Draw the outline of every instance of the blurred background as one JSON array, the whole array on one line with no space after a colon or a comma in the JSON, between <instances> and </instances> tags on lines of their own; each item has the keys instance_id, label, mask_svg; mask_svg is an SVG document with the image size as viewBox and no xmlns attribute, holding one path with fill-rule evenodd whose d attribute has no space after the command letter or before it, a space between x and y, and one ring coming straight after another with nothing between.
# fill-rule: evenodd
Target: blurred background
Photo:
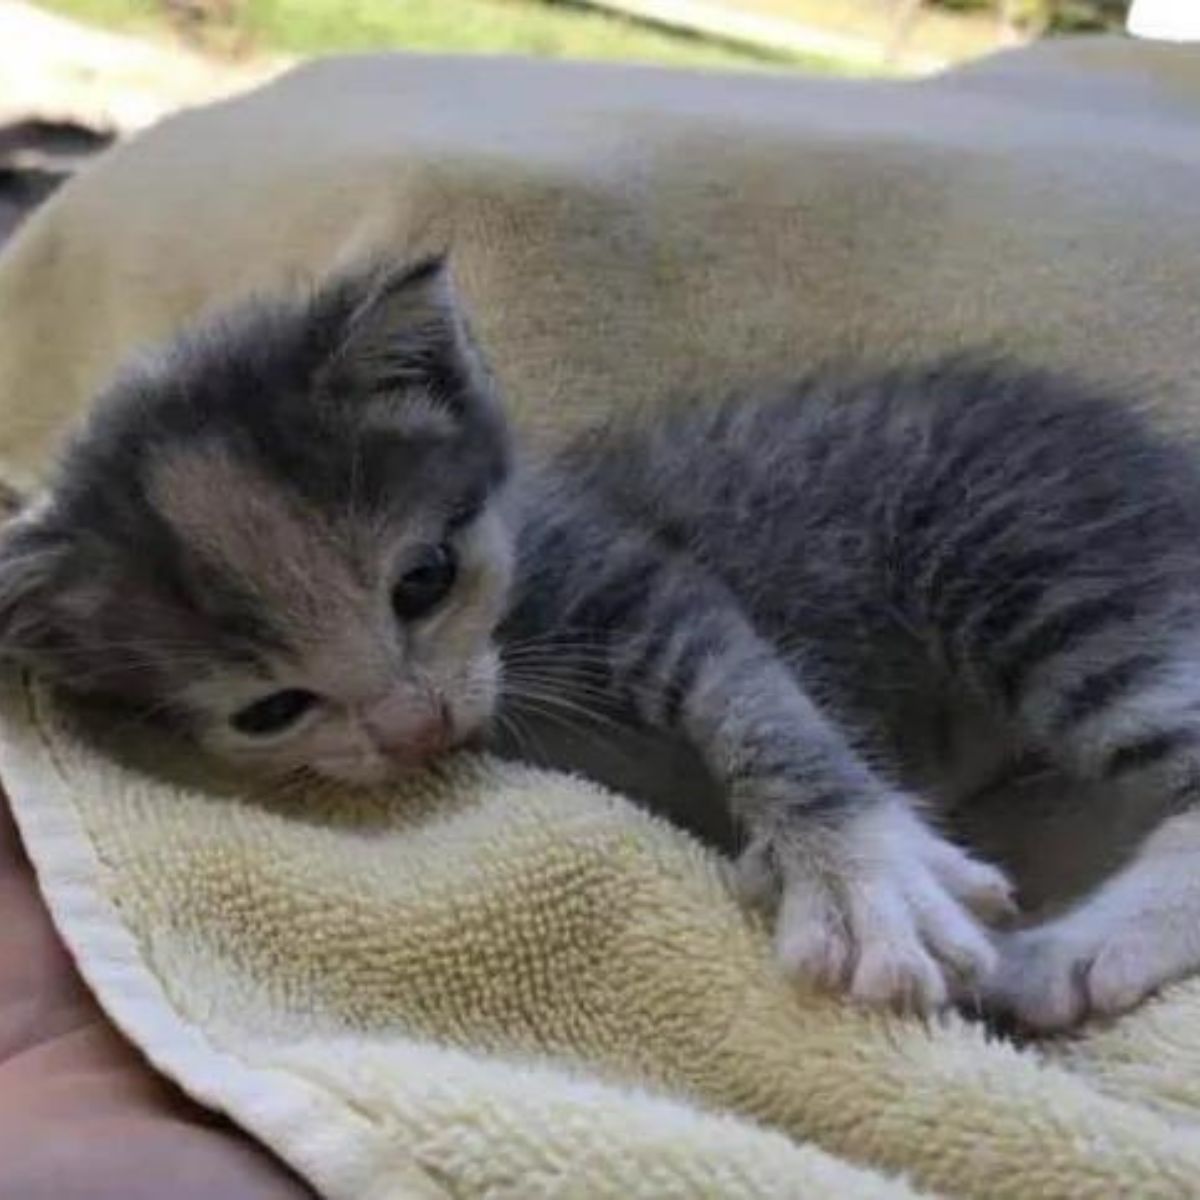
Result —
<instances>
[{"instance_id":1,"label":"blurred background","mask_svg":"<svg viewBox=\"0 0 1200 1200\"><path fill-rule=\"evenodd\" d=\"M393 48L417 52L507 53L562 58L631 60L683 68L818 72L847 75L920 75L1030 39L1124 27L1130 0L40 0L0 0L0 240L93 152L180 107L203 102L259 83L302 57L344 51ZM1199 8L1200 0L1167 1Z\"/></svg>"}]
</instances>

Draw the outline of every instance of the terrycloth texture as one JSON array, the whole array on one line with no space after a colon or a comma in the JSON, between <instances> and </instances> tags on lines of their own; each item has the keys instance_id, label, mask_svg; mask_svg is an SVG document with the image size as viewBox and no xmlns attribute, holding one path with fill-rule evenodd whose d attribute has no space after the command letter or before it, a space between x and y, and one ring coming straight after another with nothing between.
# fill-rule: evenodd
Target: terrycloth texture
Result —
<instances>
[{"instance_id":1,"label":"terrycloth texture","mask_svg":"<svg viewBox=\"0 0 1200 1200\"><path fill-rule=\"evenodd\" d=\"M165 745L78 721L34 687L12 680L0 695L0 770L58 925L105 1008L163 1071L246 1126L331 1197L470 1196L1200 1197L1200 983L1185 984L1112 1028L1056 1048L1019 1052L956 1020L931 1026L874 1018L787 988L770 969L764 930L730 901L717 862L683 835L583 783L465 758L388 797L240 795ZM1194 346L1200 281L1200 67L1187 50L1087 41L1014 55L926 85L839 84L529 64L373 59L315 65L248 99L173 120L91 170L34 219L0 265L0 453L10 478L35 479L51 444L121 353L220 298L289 275L310 273L374 243L409 249L453 241L458 276L525 427L545 430L615 404L650 404L684 386L708 395L752 374L781 372L816 355L864 348L887 359L988 340L1049 362L1175 384L1170 414L1186 422L1200 373Z\"/></svg>"},{"instance_id":2,"label":"terrycloth texture","mask_svg":"<svg viewBox=\"0 0 1200 1200\"><path fill-rule=\"evenodd\" d=\"M1179 1197L1200 1194L1200 987L1192 986L1090 1043L1065 1067L986 1039L958 1021L933 1028L869 1017L789 990L769 967L764 933L729 900L717 864L685 837L586 784L468 759L385 801L336 796L262 804L157 779L143 749L132 770L99 739L99 751L41 694L15 686L4 695L3 774L54 915L108 1012L163 1070L265 1140L328 1195L363 1200L390 1196L769 1197Z\"/></svg>"}]
</instances>

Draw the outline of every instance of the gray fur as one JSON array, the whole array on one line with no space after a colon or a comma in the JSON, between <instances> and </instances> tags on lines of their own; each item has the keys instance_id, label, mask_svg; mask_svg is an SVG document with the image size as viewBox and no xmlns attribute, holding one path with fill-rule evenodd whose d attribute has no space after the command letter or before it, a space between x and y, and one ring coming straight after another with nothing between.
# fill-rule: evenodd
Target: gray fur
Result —
<instances>
[{"instance_id":1,"label":"gray fur","mask_svg":"<svg viewBox=\"0 0 1200 1200\"><path fill-rule=\"evenodd\" d=\"M912 795L948 812L989 791L999 760L1050 762L1066 779L1108 790L1190 837L1200 776L1200 476L1190 451L1159 440L1129 408L1055 376L963 360L862 378L835 372L703 410L681 408L648 424L599 427L508 475L507 437L491 384L436 265L341 278L303 302L265 302L222 316L120 379L69 452L45 501L13 526L0 553L0 621L6 653L71 684L170 714L212 748L276 769L305 765L350 778L379 779L442 712L456 741L491 721L496 744L638 788L637 770L598 768L580 748L637 739L676 747L726 799L742 839L741 882L778 903L778 952L790 970L869 1000L929 1006L981 985L1031 1023L1052 1026L1125 1004L1200 962L1200 944L1179 906L1200 918L1200 887L1149 900L1161 837L1113 885L1082 905L1064 935L1012 942L1011 959L1046 989L1035 996L980 928L1009 904L1005 879L931 830ZM306 688L336 717L319 715L264 756L218 732L245 702L278 688ZM387 591L412 555L434 543L454 547L461 575L439 610L407 624L386 615ZM1138 921L1176 931L1106 987L1111 931ZM996 761L979 760L980 730Z\"/></svg>"},{"instance_id":2,"label":"gray fur","mask_svg":"<svg viewBox=\"0 0 1200 1200\"><path fill-rule=\"evenodd\" d=\"M508 437L489 384L436 261L403 271L378 268L337 279L308 297L254 302L218 316L130 366L96 405L94 416L69 447L46 494L9 528L0 556L0 633L6 653L81 691L101 692L181 725L213 749L270 770L328 763L331 774L371 779L386 766L350 726L321 747L249 742L229 735L230 712L279 687L310 686L357 710L370 705L400 729L432 720L428 693L442 683L472 712L486 701L490 637L507 588L506 542L485 510L508 474ZM455 604L429 630L403 631L387 610L387 592L408 554L449 537L464 564Z\"/></svg>"},{"instance_id":3,"label":"gray fur","mask_svg":"<svg viewBox=\"0 0 1200 1200\"><path fill-rule=\"evenodd\" d=\"M925 779L943 768L933 726L947 699L968 694L1039 752L1088 777L1106 778L1179 768L1197 752L1179 699L1157 698L1200 619L1200 482L1190 450L1162 443L1132 411L1060 379L1007 367L958 361L871 378L827 377L701 412L682 411L649 428L612 427L580 439L522 485L519 590L504 633L585 641L604 650L613 688L642 719L670 726L703 720L704 679L714 671L725 683L716 708L728 707L729 689L744 686L754 697L735 707L743 716L769 693L779 729L760 724L754 743L765 762L776 749L793 774L825 736L804 739L808 754L789 744L798 727L832 723L893 780ZM791 698L799 683L818 702L804 717ZM1144 728L1128 726L1135 707L1152 703ZM714 746L719 722L692 738ZM1181 796L1200 781L1183 772Z\"/></svg>"},{"instance_id":4,"label":"gray fur","mask_svg":"<svg viewBox=\"0 0 1200 1200\"><path fill-rule=\"evenodd\" d=\"M756 888L783 889L779 954L796 970L869 999L901 995L933 1003L956 985L911 950L912 926L892 919L897 904L928 913L956 889L910 863L908 887L859 878L869 823L890 806L912 813L911 789L945 813L966 806L1005 761L1047 761L1066 782L1118 790L1144 826L1193 819L1200 782L1200 552L1200 480L1191 449L1164 443L1125 405L1062 379L1005 366L956 361L869 378L833 374L701 412L683 409L648 428L616 425L589 433L523 479L517 599L502 634L509 643L536 636L558 687L580 705L600 687L611 708L691 744L732 803L748 845L742 862ZM1151 986L1200 964L1200 943L1179 913L1178 889L1166 887L1153 920L1174 930L1156 954L1104 974L1105 917L1073 916L1088 935L1012 942L1031 963L995 975L994 1002L1050 1028L1129 1004ZM918 919L916 940L954 975L989 974L987 955L948 911ZM983 916L1003 909L1003 892L994 877L976 876L953 897ZM1148 881L1125 886L1127 910L1141 905L1161 868L1153 857L1128 868ZM896 826L886 836L894 848L912 832ZM1033 994L1026 979L1048 980L1044 995Z\"/></svg>"}]
</instances>

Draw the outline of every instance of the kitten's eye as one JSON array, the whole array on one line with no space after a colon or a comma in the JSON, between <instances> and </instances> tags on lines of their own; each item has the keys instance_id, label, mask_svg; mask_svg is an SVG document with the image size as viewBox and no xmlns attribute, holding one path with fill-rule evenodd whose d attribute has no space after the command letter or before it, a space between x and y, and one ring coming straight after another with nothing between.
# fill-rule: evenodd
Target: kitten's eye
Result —
<instances>
[{"instance_id":1,"label":"kitten's eye","mask_svg":"<svg viewBox=\"0 0 1200 1200\"><path fill-rule=\"evenodd\" d=\"M472 496L463 500L450 515L446 527L449 533L457 532L473 522L480 516L485 502L483 498L476 496Z\"/></svg>"},{"instance_id":2,"label":"kitten's eye","mask_svg":"<svg viewBox=\"0 0 1200 1200\"><path fill-rule=\"evenodd\" d=\"M318 701L313 693L300 689L287 689L279 691L249 705L233 715L230 720L231 725L240 732L252 736L264 736L282 731L294 723Z\"/></svg>"},{"instance_id":3,"label":"kitten's eye","mask_svg":"<svg viewBox=\"0 0 1200 1200\"><path fill-rule=\"evenodd\" d=\"M406 572L394 586L391 599L394 611L399 618L406 621L416 620L429 613L444 599L456 580L458 567L455 552L448 543L423 547Z\"/></svg>"}]
</instances>

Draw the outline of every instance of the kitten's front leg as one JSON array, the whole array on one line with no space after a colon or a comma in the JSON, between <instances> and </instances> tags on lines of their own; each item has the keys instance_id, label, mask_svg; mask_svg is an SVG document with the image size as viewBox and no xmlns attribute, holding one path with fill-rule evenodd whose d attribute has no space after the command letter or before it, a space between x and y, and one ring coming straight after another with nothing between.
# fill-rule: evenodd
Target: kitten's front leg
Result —
<instances>
[{"instance_id":1,"label":"kitten's front leg","mask_svg":"<svg viewBox=\"0 0 1200 1200\"><path fill-rule=\"evenodd\" d=\"M976 996L995 966L996 955L981 924L1011 911L1010 887L998 871L973 859L931 830L915 813L905 797L893 795L869 805L843 822L798 821L755 833L737 865L737 882L748 899L777 903L775 939L777 957L786 970L821 987L844 990L861 1002L923 1012L937 1009L951 1000Z\"/></svg>"},{"instance_id":2,"label":"kitten's front leg","mask_svg":"<svg viewBox=\"0 0 1200 1200\"><path fill-rule=\"evenodd\" d=\"M777 902L776 948L784 968L819 985L844 989L861 1001L928 1011L973 988L995 965L990 939L980 922L1009 909L1009 884L996 869L977 862L933 831L904 796L875 774L805 693L796 677L752 630L724 589L696 576L649 590L644 599L640 635L632 637L613 661L614 676L649 723L678 730L691 741L727 792L748 841L737 875L750 895Z\"/></svg>"}]
</instances>

